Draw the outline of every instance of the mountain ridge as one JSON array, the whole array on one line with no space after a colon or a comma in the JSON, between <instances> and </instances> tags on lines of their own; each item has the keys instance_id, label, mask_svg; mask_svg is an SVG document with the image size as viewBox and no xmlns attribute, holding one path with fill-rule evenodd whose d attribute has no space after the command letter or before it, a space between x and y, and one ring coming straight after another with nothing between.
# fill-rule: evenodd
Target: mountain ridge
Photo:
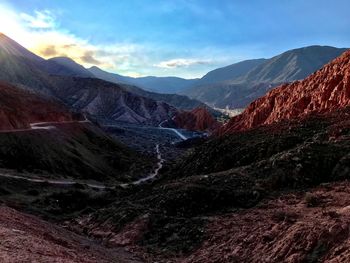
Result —
<instances>
[{"instance_id":1,"label":"mountain ridge","mask_svg":"<svg viewBox=\"0 0 350 263\"><path fill-rule=\"evenodd\" d=\"M314 72L333 59L337 57L347 50L343 48L336 48L328 46L320 46L314 45L290 50L266 60L262 63L253 67L244 74L229 80L214 82L198 86L194 86L183 92L185 94L192 98L196 98L207 103L208 105L220 108L244 108L255 99L266 94L268 90L283 83L290 82L299 79L303 79ZM230 66L237 66L237 63Z\"/></svg>"},{"instance_id":2,"label":"mountain ridge","mask_svg":"<svg viewBox=\"0 0 350 263\"><path fill-rule=\"evenodd\" d=\"M171 117L176 111L175 107L170 106L164 102L155 101L154 99L138 95L122 87L122 86L86 76L85 77L75 77L76 73L63 65L57 64L57 60L45 60L37 56L9 38L3 35L0 39L0 60L2 63L0 70L0 79L25 89L50 97L58 98L68 106L75 109L86 110L93 115L102 115L115 120L133 123L156 125L162 121ZM68 64L75 69L85 71L82 67L70 59L65 58L59 59L61 64ZM106 91L106 95L101 93L102 89ZM64 72L63 75L52 73ZM106 103L105 108L101 103ZM87 84L85 87L82 83Z\"/></svg>"},{"instance_id":3,"label":"mountain ridge","mask_svg":"<svg viewBox=\"0 0 350 263\"><path fill-rule=\"evenodd\" d=\"M295 118L301 118L313 113L319 113L332 111L350 105L350 49L339 57L334 60L302 81L297 81L290 84L285 84L272 90L264 96L251 103L242 114L232 118L229 123L222 128L218 133L223 134L244 130L284 120Z\"/></svg>"}]
</instances>

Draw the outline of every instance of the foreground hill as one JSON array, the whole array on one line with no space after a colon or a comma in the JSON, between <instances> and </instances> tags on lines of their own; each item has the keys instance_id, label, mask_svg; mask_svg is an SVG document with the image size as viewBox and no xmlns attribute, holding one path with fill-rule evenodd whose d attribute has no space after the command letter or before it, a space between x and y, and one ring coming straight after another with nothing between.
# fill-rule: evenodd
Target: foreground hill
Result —
<instances>
[{"instance_id":1,"label":"foreground hill","mask_svg":"<svg viewBox=\"0 0 350 263\"><path fill-rule=\"evenodd\" d=\"M68 231L67 230L44 221L36 217L22 213L4 206L0 206L0 211L1 215L0 222L0 234L2 237L2 245L0 247L0 261L5 263L16 262L50 262L81 263L109 263L113 262L124 263L134 263L141 262L122 249L108 249L100 245L95 244L91 241L83 237Z\"/></svg>"},{"instance_id":2,"label":"foreground hill","mask_svg":"<svg viewBox=\"0 0 350 263\"><path fill-rule=\"evenodd\" d=\"M221 129L220 133L224 134L256 127L262 125L270 124L276 122L287 119L298 118L302 118L308 114L315 113L329 112L350 105L350 50L341 55L341 56L325 66L321 69L304 80L295 82L291 84L286 84L272 90L266 95L250 104L246 110L241 114L231 119L230 122Z\"/></svg>"},{"instance_id":3,"label":"foreground hill","mask_svg":"<svg viewBox=\"0 0 350 263\"><path fill-rule=\"evenodd\" d=\"M346 182L329 184L312 189L305 194L301 193L284 194L280 198L273 200L267 200L258 207L220 216L212 219L207 228L206 234L208 241L202 244L192 256L180 262L200 263L205 262L219 262L223 263L240 262L251 262L255 263L266 262L347 262L350 257L348 230L350 212L349 201L350 184Z\"/></svg>"},{"instance_id":4,"label":"foreground hill","mask_svg":"<svg viewBox=\"0 0 350 263\"><path fill-rule=\"evenodd\" d=\"M98 128L84 119L81 115L72 113L62 104L35 94L27 92L5 83L0 83L0 168L7 169L17 172L34 174L41 176L55 178L68 178L91 179L99 181L132 181L148 173L152 169L150 159L134 152L123 145L113 140ZM42 123L33 127L32 123Z\"/></svg>"},{"instance_id":5,"label":"foreground hill","mask_svg":"<svg viewBox=\"0 0 350 263\"><path fill-rule=\"evenodd\" d=\"M347 50L325 46L312 46L307 47L291 50L269 59L263 60L254 60L241 62L209 73L200 80L203 84L195 85L182 93L191 97L202 101L211 106L222 108L228 107L235 108L243 108L258 97L265 95L267 91L276 86L285 83L305 78Z\"/></svg>"}]
</instances>

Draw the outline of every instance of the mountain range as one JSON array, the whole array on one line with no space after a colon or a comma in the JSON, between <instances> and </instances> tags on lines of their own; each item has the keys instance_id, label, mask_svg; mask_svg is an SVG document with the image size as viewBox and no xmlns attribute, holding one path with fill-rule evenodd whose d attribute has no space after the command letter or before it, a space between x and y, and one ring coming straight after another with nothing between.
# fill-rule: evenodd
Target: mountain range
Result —
<instances>
[{"instance_id":1,"label":"mountain range","mask_svg":"<svg viewBox=\"0 0 350 263\"><path fill-rule=\"evenodd\" d=\"M197 79L185 79L177 77L158 77L150 76L134 78L117 74L111 73L106 72L102 70L95 66L88 69L92 74L99 78L115 83L122 83L131 85L135 85L146 90L161 93L171 94L178 93L183 90L193 85L197 82Z\"/></svg>"},{"instance_id":2,"label":"mountain range","mask_svg":"<svg viewBox=\"0 0 350 263\"><path fill-rule=\"evenodd\" d=\"M85 70L86 74L92 74L96 77L104 80L119 84L125 84L131 90L143 96L153 98L164 101L175 107L180 109L191 110L198 107L205 107L205 103L213 107L220 108L244 108L255 99L266 94L271 89L283 83L287 83L304 78L311 74L333 59L338 56L346 50L345 48L337 48L326 46L309 46L307 47L290 50L269 59L255 59L242 61L222 68L219 68L209 72L199 79L185 79L174 77L146 77L134 78L120 75L104 71L95 66ZM165 93L175 93L185 95L185 97L180 97ZM188 99L189 96L192 100Z\"/></svg>"},{"instance_id":3,"label":"mountain range","mask_svg":"<svg viewBox=\"0 0 350 263\"><path fill-rule=\"evenodd\" d=\"M212 113L218 115L219 113L210 108L205 104L199 101L188 97L184 95L174 94L170 94L174 91L170 86L176 87L178 90L183 84L178 83L186 80L178 78L173 77L165 78L151 77L137 78L133 78L122 76L117 74L111 73L104 71L97 67L92 67L88 70L97 78L102 79L122 86L129 91L134 93L148 98L152 98L159 101L163 101L179 109L184 110L191 110L200 107L208 108ZM144 84L144 80L150 84L151 83L153 84L148 88ZM155 87L165 87L162 93ZM160 92L160 93L150 91L153 90Z\"/></svg>"},{"instance_id":4,"label":"mountain range","mask_svg":"<svg viewBox=\"0 0 350 263\"><path fill-rule=\"evenodd\" d=\"M233 118L222 128L221 133L227 133L254 128L262 125L266 125L281 121L293 119L301 119L311 114L328 112L332 112L350 105L350 51L346 51L339 57L302 81L297 81L290 84L285 84L272 90L262 97L250 104L243 113Z\"/></svg>"},{"instance_id":5,"label":"mountain range","mask_svg":"<svg viewBox=\"0 0 350 263\"><path fill-rule=\"evenodd\" d=\"M89 114L117 121L123 121L133 123L139 123L155 125L164 120L169 118L176 112L176 108L164 102L141 96L127 90L127 87L100 80L92 76L90 72L71 60L66 58L60 58L45 60L27 50L14 41L2 34L0 37L0 58L2 65L0 69L0 79L6 81L22 88L36 92L49 97L58 99L73 109L82 110Z\"/></svg>"},{"instance_id":6,"label":"mountain range","mask_svg":"<svg viewBox=\"0 0 350 263\"><path fill-rule=\"evenodd\" d=\"M292 81L303 79L343 53L347 49L325 46L311 46L288 51L269 59L262 59L243 61L208 73L193 86L190 88L181 92L181 93L202 101L213 107L222 108L244 108L251 102L257 98L262 96L271 89L283 83L288 83Z\"/></svg>"}]
</instances>

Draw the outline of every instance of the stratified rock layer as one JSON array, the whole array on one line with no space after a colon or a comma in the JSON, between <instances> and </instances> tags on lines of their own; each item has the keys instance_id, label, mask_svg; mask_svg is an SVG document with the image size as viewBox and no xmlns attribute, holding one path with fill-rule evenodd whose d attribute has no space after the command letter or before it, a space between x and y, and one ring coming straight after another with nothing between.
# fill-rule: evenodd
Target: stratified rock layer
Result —
<instances>
[{"instance_id":1,"label":"stratified rock layer","mask_svg":"<svg viewBox=\"0 0 350 263\"><path fill-rule=\"evenodd\" d=\"M225 134L257 127L261 125L269 124L283 120L298 118L302 118L307 115L314 113L323 113L330 112L343 107L350 105L350 51L346 51L345 53L325 66L321 69L302 81L297 81L291 84L286 84L278 87L272 90L265 96L251 103L248 107L242 114L231 119L230 122L219 130L219 134Z\"/></svg>"}]
</instances>

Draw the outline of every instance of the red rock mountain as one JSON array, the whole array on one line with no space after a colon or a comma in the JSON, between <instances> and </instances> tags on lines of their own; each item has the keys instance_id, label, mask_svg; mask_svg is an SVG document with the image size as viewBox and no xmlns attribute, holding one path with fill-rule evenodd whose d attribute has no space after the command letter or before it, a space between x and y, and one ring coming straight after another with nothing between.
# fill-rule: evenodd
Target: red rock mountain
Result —
<instances>
[{"instance_id":1,"label":"red rock mountain","mask_svg":"<svg viewBox=\"0 0 350 263\"><path fill-rule=\"evenodd\" d=\"M264 96L252 102L242 114L233 118L224 126L219 130L219 134L227 134L277 122L281 120L286 120L296 118L300 118L313 113L326 113L350 105L350 50L345 52L339 57L328 64L304 80L282 85L272 90Z\"/></svg>"},{"instance_id":2,"label":"red rock mountain","mask_svg":"<svg viewBox=\"0 0 350 263\"><path fill-rule=\"evenodd\" d=\"M214 119L207 109L203 108L197 108L191 111L183 111L175 115L174 121L177 127L189 130L198 131L209 131L214 129L218 127L219 123Z\"/></svg>"},{"instance_id":3,"label":"red rock mountain","mask_svg":"<svg viewBox=\"0 0 350 263\"><path fill-rule=\"evenodd\" d=\"M0 82L0 131L2 130L25 129L30 127L30 123L37 122L60 121L70 121L73 117L71 113L62 105L55 101L49 100L24 90L15 87L4 82Z\"/></svg>"}]
</instances>

